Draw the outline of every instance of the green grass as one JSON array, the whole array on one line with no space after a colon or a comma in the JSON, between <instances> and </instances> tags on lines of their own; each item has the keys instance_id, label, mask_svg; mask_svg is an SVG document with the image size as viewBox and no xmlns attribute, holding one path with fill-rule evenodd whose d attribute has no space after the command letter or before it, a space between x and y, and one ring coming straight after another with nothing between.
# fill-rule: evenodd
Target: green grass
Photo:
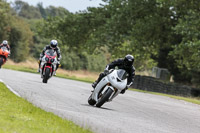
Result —
<instances>
[{"instance_id":1,"label":"green grass","mask_svg":"<svg viewBox=\"0 0 200 133\"><path fill-rule=\"evenodd\" d=\"M18 66L5 64L5 65L2 66L3 68L8 69L20 71L26 72L37 73L37 69L32 69L27 67L21 66L20 67Z\"/></svg>"},{"instance_id":2,"label":"green grass","mask_svg":"<svg viewBox=\"0 0 200 133\"><path fill-rule=\"evenodd\" d=\"M154 92L147 91L135 89L130 88L129 90L138 91L139 92L148 93L156 95L166 96L172 98L180 100L182 100L196 104L199 104L200 106L200 98L189 97L185 97L177 96L166 94Z\"/></svg>"},{"instance_id":3,"label":"green grass","mask_svg":"<svg viewBox=\"0 0 200 133\"><path fill-rule=\"evenodd\" d=\"M3 83L0 83L0 133L91 133L91 131L82 128L76 125L72 122L68 121L57 116L52 113L43 111L43 110L37 107L36 107L22 98L18 97L11 92L6 87Z\"/></svg>"},{"instance_id":4,"label":"green grass","mask_svg":"<svg viewBox=\"0 0 200 133\"><path fill-rule=\"evenodd\" d=\"M73 80L85 82L90 83L94 82L94 79L88 78L80 78L73 76L65 75L67 74L56 73L56 77L64 78Z\"/></svg>"}]
</instances>

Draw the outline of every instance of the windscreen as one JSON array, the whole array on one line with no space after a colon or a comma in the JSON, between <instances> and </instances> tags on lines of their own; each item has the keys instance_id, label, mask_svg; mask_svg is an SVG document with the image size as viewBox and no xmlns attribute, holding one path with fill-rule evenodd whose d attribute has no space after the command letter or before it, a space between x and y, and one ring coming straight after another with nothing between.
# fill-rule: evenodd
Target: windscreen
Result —
<instances>
[{"instance_id":1,"label":"windscreen","mask_svg":"<svg viewBox=\"0 0 200 133\"><path fill-rule=\"evenodd\" d=\"M50 50L52 49L48 50L45 52L46 55L51 56L55 56L55 54L54 50Z\"/></svg>"},{"instance_id":2,"label":"windscreen","mask_svg":"<svg viewBox=\"0 0 200 133\"><path fill-rule=\"evenodd\" d=\"M2 47L1 49L4 51L8 50L7 47Z\"/></svg>"},{"instance_id":3,"label":"windscreen","mask_svg":"<svg viewBox=\"0 0 200 133\"><path fill-rule=\"evenodd\" d=\"M122 80L126 79L128 74L125 70L121 69L120 68L117 72L118 78Z\"/></svg>"}]
</instances>

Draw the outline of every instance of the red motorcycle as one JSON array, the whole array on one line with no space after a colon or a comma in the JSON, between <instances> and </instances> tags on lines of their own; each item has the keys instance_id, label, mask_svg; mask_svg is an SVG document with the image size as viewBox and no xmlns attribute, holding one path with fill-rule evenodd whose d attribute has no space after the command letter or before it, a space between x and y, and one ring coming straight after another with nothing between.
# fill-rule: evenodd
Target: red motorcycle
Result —
<instances>
[{"instance_id":1,"label":"red motorcycle","mask_svg":"<svg viewBox=\"0 0 200 133\"><path fill-rule=\"evenodd\" d=\"M5 64L10 53L6 47L2 47L0 50L0 69L2 65Z\"/></svg>"},{"instance_id":2,"label":"red motorcycle","mask_svg":"<svg viewBox=\"0 0 200 133\"><path fill-rule=\"evenodd\" d=\"M42 59L40 69L41 78L43 78L43 83L47 83L48 79L49 79L54 75L56 71L57 61L57 55L54 50L53 50L49 49L51 50L47 50L45 53L44 57Z\"/></svg>"}]
</instances>

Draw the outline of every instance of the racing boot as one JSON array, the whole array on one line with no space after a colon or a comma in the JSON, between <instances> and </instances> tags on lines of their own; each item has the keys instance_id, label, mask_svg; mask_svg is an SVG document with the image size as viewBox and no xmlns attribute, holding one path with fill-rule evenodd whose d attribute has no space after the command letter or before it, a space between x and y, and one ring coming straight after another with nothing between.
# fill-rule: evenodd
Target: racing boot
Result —
<instances>
[{"instance_id":1,"label":"racing boot","mask_svg":"<svg viewBox=\"0 0 200 133\"><path fill-rule=\"evenodd\" d=\"M92 85L92 86L95 90L96 85L97 87L98 82L96 80Z\"/></svg>"},{"instance_id":2,"label":"racing boot","mask_svg":"<svg viewBox=\"0 0 200 133\"><path fill-rule=\"evenodd\" d=\"M94 89L97 85L106 74L103 72L101 73L100 73L99 77L92 85L92 86Z\"/></svg>"},{"instance_id":3,"label":"racing boot","mask_svg":"<svg viewBox=\"0 0 200 133\"><path fill-rule=\"evenodd\" d=\"M60 63L57 63L56 67L56 71L55 70L54 76L56 76L56 72L58 68L62 66L61 65Z\"/></svg>"},{"instance_id":4,"label":"racing boot","mask_svg":"<svg viewBox=\"0 0 200 133\"><path fill-rule=\"evenodd\" d=\"M56 72L52 75L56 76Z\"/></svg>"},{"instance_id":5,"label":"racing boot","mask_svg":"<svg viewBox=\"0 0 200 133\"><path fill-rule=\"evenodd\" d=\"M40 67L39 67L37 72L40 73Z\"/></svg>"},{"instance_id":6,"label":"racing boot","mask_svg":"<svg viewBox=\"0 0 200 133\"><path fill-rule=\"evenodd\" d=\"M38 60L39 67L37 72L40 73L41 60Z\"/></svg>"}]
</instances>

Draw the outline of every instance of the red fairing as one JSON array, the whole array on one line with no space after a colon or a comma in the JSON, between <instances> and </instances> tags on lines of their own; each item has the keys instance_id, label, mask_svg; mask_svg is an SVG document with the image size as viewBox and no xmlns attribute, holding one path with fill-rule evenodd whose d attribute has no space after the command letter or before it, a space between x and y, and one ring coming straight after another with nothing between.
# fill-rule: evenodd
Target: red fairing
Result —
<instances>
[{"instance_id":1,"label":"red fairing","mask_svg":"<svg viewBox=\"0 0 200 133\"><path fill-rule=\"evenodd\" d=\"M3 64L5 64L6 60L8 57L8 56L10 53L8 50L2 49L4 47L0 48L0 58L3 58Z\"/></svg>"},{"instance_id":2,"label":"red fairing","mask_svg":"<svg viewBox=\"0 0 200 133\"><path fill-rule=\"evenodd\" d=\"M44 70L45 72L46 68L50 68L50 69L52 73L52 67L50 66L45 66Z\"/></svg>"},{"instance_id":3,"label":"red fairing","mask_svg":"<svg viewBox=\"0 0 200 133\"><path fill-rule=\"evenodd\" d=\"M50 68L51 73L52 71L51 63L52 65L51 59L54 59L55 61L56 55L54 56L50 56L46 54L45 55L47 59L48 57L48 61L47 64L44 69L44 72L48 66L48 68Z\"/></svg>"}]
</instances>

